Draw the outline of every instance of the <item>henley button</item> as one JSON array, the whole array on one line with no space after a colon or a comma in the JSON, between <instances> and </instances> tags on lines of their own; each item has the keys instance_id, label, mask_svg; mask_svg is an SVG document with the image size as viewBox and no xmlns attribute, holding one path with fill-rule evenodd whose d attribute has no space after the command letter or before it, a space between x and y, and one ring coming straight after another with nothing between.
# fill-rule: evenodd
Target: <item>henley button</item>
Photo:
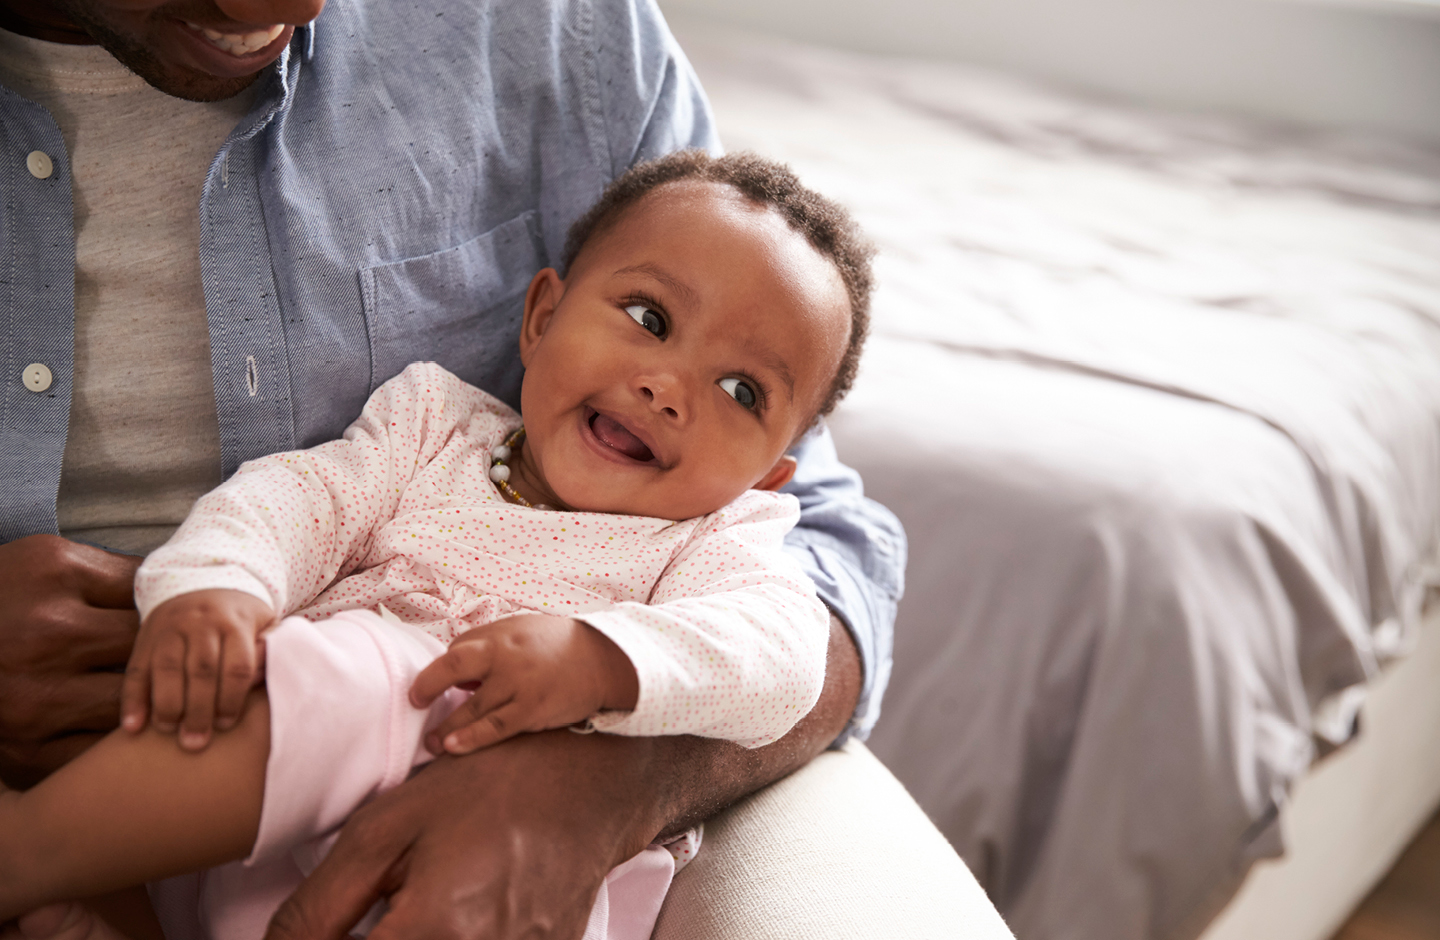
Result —
<instances>
[{"instance_id":1,"label":"henley button","mask_svg":"<svg viewBox=\"0 0 1440 940\"><path fill-rule=\"evenodd\" d=\"M53 379L52 371L45 365L41 363L32 363L24 368L22 372L22 381L26 388L33 392L38 393L44 392L51 387Z\"/></svg>"},{"instance_id":2,"label":"henley button","mask_svg":"<svg viewBox=\"0 0 1440 940\"><path fill-rule=\"evenodd\" d=\"M49 155L38 149L29 153L26 161L29 172L37 179L47 179L53 174L53 162Z\"/></svg>"}]
</instances>

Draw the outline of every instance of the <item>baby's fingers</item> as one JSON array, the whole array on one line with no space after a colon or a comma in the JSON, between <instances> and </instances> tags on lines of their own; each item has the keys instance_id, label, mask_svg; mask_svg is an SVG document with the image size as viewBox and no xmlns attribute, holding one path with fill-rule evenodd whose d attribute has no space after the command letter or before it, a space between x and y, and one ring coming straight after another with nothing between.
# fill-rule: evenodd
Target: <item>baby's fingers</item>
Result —
<instances>
[{"instance_id":1,"label":"baby's fingers","mask_svg":"<svg viewBox=\"0 0 1440 940\"><path fill-rule=\"evenodd\" d=\"M514 688L499 677L482 685L427 735L427 748L437 755L449 749L447 743L451 734L477 722L503 706L510 704L515 697Z\"/></svg>"},{"instance_id":2,"label":"baby's fingers","mask_svg":"<svg viewBox=\"0 0 1440 940\"><path fill-rule=\"evenodd\" d=\"M498 743L525 731L534 730L529 725L528 709L511 699L491 710L485 712L472 721L463 724L454 730L438 729L442 737L444 750L450 754L461 755ZM479 696L474 696L470 701L474 703Z\"/></svg>"},{"instance_id":3,"label":"baby's fingers","mask_svg":"<svg viewBox=\"0 0 1440 940\"><path fill-rule=\"evenodd\" d=\"M184 716L180 727L179 740L181 747L190 750L202 750L209 742L213 728L221 665L221 638L213 632L200 632L189 635L187 645Z\"/></svg>"},{"instance_id":4,"label":"baby's fingers","mask_svg":"<svg viewBox=\"0 0 1440 940\"><path fill-rule=\"evenodd\" d=\"M425 667L417 676L410 691L411 704L418 708L426 708L449 687L482 683L489 675L492 664L492 652L490 644L482 639L459 641L445 653Z\"/></svg>"},{"instance_id":5,"label":"baby's fingers","mask_svg":"<svg viewBox=\"0 0 1440 940\"><path fill-rule=\"evenodd\" d=\"M156 641L151 661L151 693L152 721L156 729L163 733L174 733L185 710L186 688L186 642L182 635L168 632Z\"/></svg>"},{"instance_id":6,"label":"baby's fingers","mask_svg":"<svg viewBox=\"0 0 1440 940\"><path fill-rule=\"evenodd\" d=\"M121 689L121 724L126 731L136 733L144 728L148 719L152 690L151 655L148 644L143 637L138 641L126 668Z\"/></svg>"},{"instance_id":7,"label":"baby's fingers","mask_svg":"<svg viewBox=\"0 0 1440 940\"><path fill-rule=\"evenodd\" d=\"M258 651L255 642L237 631L225 634L222 646L222 660L219 692L216 703L215 726L220 731L228 730L236 724L242 712L249 690L253 686L258 666Z\"/></svg>"}]
</instances>

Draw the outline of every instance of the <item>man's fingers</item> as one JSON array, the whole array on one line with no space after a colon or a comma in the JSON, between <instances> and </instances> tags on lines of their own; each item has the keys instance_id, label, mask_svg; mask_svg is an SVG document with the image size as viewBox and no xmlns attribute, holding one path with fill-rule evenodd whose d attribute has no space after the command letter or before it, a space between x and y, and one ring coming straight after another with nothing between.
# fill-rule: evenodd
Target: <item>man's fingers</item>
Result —
<instances>
[{"instance_id":1,"label":"man's fingers","mask_svg":"<svg viewBox=\"0 0 1440 940\"><path fill-rule=\"evenodd\" d=\"M637 751L657 754L645 740L559 733L520 736L466 757L442 757L362 810L375 833L384 825L388 838L340 842L327 859L326 865L346 854L364 853L374 866L393 860L395 880L379 892L389 898L390 910L370 934L371 940L435 940L441 938L577 940L582 936L598 889L609 869L642 848L660 828L658 814L648 813L658 790L633 759ZM615 794L618 801L595 803L592 793ZM364 903L352 905L351 920L359 916ZM315 930L314 937L335 937L334 931ZM312 935L298 930L285 939Z\"/></svg>"},{"instance_id":2,"label":"man's fingers","mask_svg":"<svg viewBox=\"0 0 1440 940\"><path fill-rule=\"evenodd\" d=\"M332 851L274 914L263 940L346 940L350 930L376 901L404 883L404 871L408 858L408 845L397 846L373 837L363 821L368 817L362 809L346 826Z\"/></svg>"},{"instance_id":3,"label":"man's fingers","mask_svg":"<svg viewBox=\"0 0 1440 940\"><path fill-rule=\"evenodd\" d=\"M118 722L119 696L123 676L113 673L104 672L83 674L67 678L51 687L48 696L48 728L42 737L48 738L63 732L107 732L114 729Z\"/></svg>"},{"instance_id":4,"label":"man's fingers","mask_svg":"<svg viewBox=\"0 0 1440 940\"><path fill-rule=\"evenodd\" d=\"M74 739L63 748L73 755L87 732L112 730L118 720L122 670L139 625L133 606L133 577L140 560L73 543L54 535L33 535L0 546L0 634L4 639L0 668L0 771L7 781L35 782L55 767L49 761L51 739L64 733ZM99 670L115 670L99 679L89 680ZM108 724L97 726L97 716L108 716ZM104 699L87 698L102 688Z\"/></svg>"},{"instance_id":5,"label":"man's fingers","mask_svg":"<svg viewBox=\"0 0 1440 940\"><path fill-rule=\"evenodd\" d=\"M47 642L43 648L34 640L22 637L20 641L36 647L29 650L28 671L33 675L122 668L128 659L139 628L139 616L135 610L90 607L73 594L49 599L46 603L27 612L24 619L35 638L44 637ZM13 662L0 663L0 671Z\"/></svg>"},{"instance_id":6,"label":"man's fingers","mask_svg":"<svg viewBox=\"0 0 1440 940\"><path fill-rule=\"evenodd\" d=\"M97 920L91 912L75 902L61 902L34 910L17 918L16 923L18 935L26 940L103 940L119 936L110 932L97 931Z\"/></svg>"},{"instance_id":7,"label":"man's fingers","mask_svg":"<svg viewBox=\"0 0 1440 940\"><path fill-rule=\"evenodd\" d=\"M69 632L69 657L78 669L101 669L122 667L128 660L139 629L140 622L138 612L132 609L81 608L73 619Z\"/></svg>"},{"instance_id":8,"label":"man's fingers","mask_svg":"<svg viewBox=\"0 0 1440 940\"><path fill-rule=\"evenodd\" d=\"M411 704L418 708L426 707L448 688L462 684L481 683L488 677L492 663L492 647L482 640L471 640L457 644L424 668L413 682L410 694Z\"/></svg>"},{"instance_id":9,"label":"man's fingers","mask_svg":"<svg viewBox=\"0 0 1440 940\"><path fill-rule=\"evenodd\" d=\"M119 697L122 677L114 672L75 675L47 687L35 703L42 714L27 725L32 733L22 738L0 739L0 778L8 787L23 788L30 786L83 751L115 727L118 722Z\"/></svg>"},{"instance_id":10,"label":"man's fingers","mask_svg":"<svg viewBox=\"0 0 1440 940\"><path fill-rule=\"evenodd\" d=\"M116 554L89 546L74 544L73 569L83 599L95 607L125 609L134 607L134 581L136 572L144 559L138 556Z\"/></svg>"},{"instance_id":11,"label":"man's fingers","mask_svg":"<svg viewBox=\"0 0 1440 940\"><path fill-rule=\"evenodd\" d=\"M103 738L104 732L70 734L35 744L19 744L12 742L0 741L0 780L8 787L15 789L26 789L38 783L46 776L72 760Z\"/></svg>"}]
</instances>

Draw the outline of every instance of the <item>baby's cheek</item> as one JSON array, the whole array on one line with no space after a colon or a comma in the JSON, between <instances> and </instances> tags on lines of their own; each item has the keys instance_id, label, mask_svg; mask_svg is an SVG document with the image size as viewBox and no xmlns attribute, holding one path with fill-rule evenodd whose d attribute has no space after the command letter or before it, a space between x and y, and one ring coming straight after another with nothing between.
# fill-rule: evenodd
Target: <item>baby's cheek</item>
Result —
<instances>
[{"instance_id":1,"label":"baby's cheek","mask_svg":"<svg viewBox=\"0 0 1440 940\"><path fill-rule=\"evenodd\" d=\"M725 472L723 467L711 466L698 471L670 478L645 496L653 508L645 514L662 518L685 519L709 514L732 502L746 491L749 478Z\"/></svg>"},{"instance_id":2,"label":"baby's cheek","mask_svg":"<svg viewBox=\"0 0 1440 940\"><path fill-rule=\"evenodd\" d=\"M622 485L614 481L589 480L593 497L593 511L676 520L688 518L693 514L688 511L689 502L683 485L677 486L676 481L664 475L648 480L628 480Z\"/></svg>"}]
</instances>

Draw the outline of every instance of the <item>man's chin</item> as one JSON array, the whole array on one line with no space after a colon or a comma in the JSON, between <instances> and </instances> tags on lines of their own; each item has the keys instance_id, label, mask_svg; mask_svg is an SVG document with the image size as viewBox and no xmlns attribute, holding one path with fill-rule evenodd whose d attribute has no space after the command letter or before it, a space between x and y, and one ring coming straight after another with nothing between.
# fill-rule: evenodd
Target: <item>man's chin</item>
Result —
<instances>
[{"instance_id":1,"label":"man's chin","mask_svg":"<svg viewBox=\"0 0 1440 940\"><path fill-rule=\"evenodd\" d=\"M232 97L251 85L262 71L270 65L278 54L271 55L256 63L242 75L217 75L175 58L194 57L193 55L177 56L172 45L169 55L158 55L149 45L118 32L101 18L86 15L87 11L82 8L71 14L90 36L117 60L156 89L170 96L197 102L219 101ZM287 41L291 32L287 30L285 37Z\"/></svg>"},{"instance_id":2,"label":"man's chin","mask_svg":"<svg viewBox=\"0 0 1440 940\"><path fill-rule=\"evenodd\" d=\"M137 55L135 49L126 45L114 48L102 41L102 45L119 61L157 90L174 97L195 102L212 102L231 98L252 84L269 63L252 73L239 76L217 76L188 66L161 61L142 48Z\"/></svg>"},{"instance_id":3,"label":"man's chin","mask_svg":"<svg viewBox=\"0 0 1440 940\"><path fill-rule=\"evenodd\" d=\"M133 68L146 82L158 90L174 97L196 102L212 102L228 99L238 94L254 82L260 73L234 78L222 78L197 72L185 74L178 69L156 75L148 74Z\"/></svg>"}]
</instances>

